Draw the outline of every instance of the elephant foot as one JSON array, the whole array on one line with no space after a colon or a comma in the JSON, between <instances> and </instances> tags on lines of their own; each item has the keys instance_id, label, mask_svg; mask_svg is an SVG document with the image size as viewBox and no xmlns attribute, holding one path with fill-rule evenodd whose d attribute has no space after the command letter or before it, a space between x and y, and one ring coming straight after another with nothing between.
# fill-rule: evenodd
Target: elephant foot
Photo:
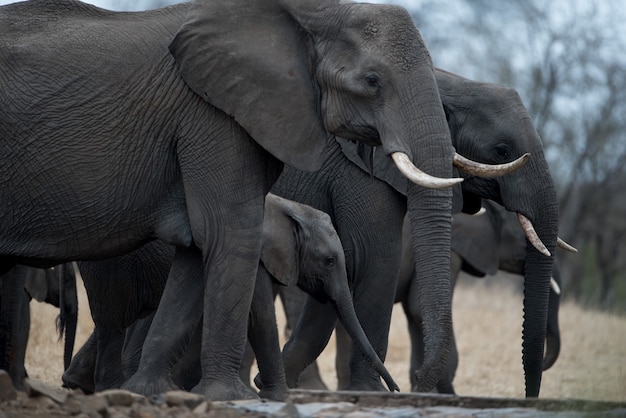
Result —
<instances>
[{"instance_id":1,"label":"elephant foot","mask_svg":"<svg viewBox=\"0 0 626 418\"><path fill-rule=\"evenodd\" d=\"M259 390L259 398L266 399L278 401L285 401L288 393L288 388L285 381L279 384L269 385L264 385L261 379L260 374L257 374L254 379L254 384Z\"/></svg>"},{"instance_id":2,"label":"elephant foot","mask_svg":"<svg viewBox=\"0 0 626 418\"><path fill-rule=\"evenodd\" d=\"M63 373L62 377L63 387L68 388L73 390L80 389L83 393L88 394L94 393L95 389L95 385L94 381L93 370L89 373L82 370L78 370L70 366L67 371Z\"/></svg>"},{"instance_id":3,"label":"elephant foot","mask_svg":"<svg viewBox=\"0 0 626 418\"><path fill-rule=\"evenodd\" d=\"M146 378L135 374L123 384L122 383L121 388L132 392L146 396L159 395L159 394L174 390L181 390L169 378L161 377L154 379Z\"/></svg>"},{"instance_id":4,"label":"elephant foot","mask_svg":"<svg viewBox=\"0 0 626 418\"><path fill-rule=\"evenodd\" d=\"M388 392L387 388L379 381L381 380L375 381L365 379L361 381L353 379L348 386L338 389L344 391L369 391Z\"/></svg>"},{"instance_id":5,"label":"elephant foot","mask_svg":"<svg viewBox=\"0 0 626 418\"><path fill-rule=\"evenodd\" d=\"M206 396L209 400L214 401L247 400L258 400L259 396L255 391L245 384L237 377L236 379L227 382L219 380L208 380L204 379L192 389L192 392Z\"/></svg>"},{"instance_id":6,"label":"elephant foot","mask_svg":"<svg viewBox=\"0 0 626 418\"><path fill-rule=\"evenodd\" d=\"M278 387L265 387L259 391L259 398L266 399L276 401L285 401L287 397L288 391L286 384Z\"/></svg>"},{"instance_id":7,"label":"elephant foot","mask_svg":"<svg viewBox=\"0 0 626 418\"><path fill-rule=\"evenodd\" d=\"M325 383L323 381L319 373L319 370L315 367L309 366L301 373L298 382L298 388L304 389L317 390L329 390Z\"/></svg>"}]
</instances>

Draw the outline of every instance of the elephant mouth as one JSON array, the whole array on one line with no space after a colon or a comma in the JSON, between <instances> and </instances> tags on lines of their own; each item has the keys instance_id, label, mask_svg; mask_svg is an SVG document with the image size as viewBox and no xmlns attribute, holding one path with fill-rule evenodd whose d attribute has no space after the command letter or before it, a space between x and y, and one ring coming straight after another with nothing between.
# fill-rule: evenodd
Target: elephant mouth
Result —
<instances>
[{"instance_id":1,"label":"elephant mouth","mask_svg":"<svg viewBox=\"0 0 626 418\"><path fill-rule=\"evenodd\" d=\"M373 127L368 125L342 124L335 129L333 129L332 133L342 138L355 142L360 142L366 145L373 146L379 146L382 144L378 130Z\"/></svg>"}]
</instances>

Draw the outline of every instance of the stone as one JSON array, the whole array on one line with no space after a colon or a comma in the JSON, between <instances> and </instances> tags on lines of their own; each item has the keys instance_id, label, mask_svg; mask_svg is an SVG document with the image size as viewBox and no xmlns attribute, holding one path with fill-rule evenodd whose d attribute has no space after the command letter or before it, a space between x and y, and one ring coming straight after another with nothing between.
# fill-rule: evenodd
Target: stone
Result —
<instances>
[{"instance_id":1,"label":"stone","mask_svg":"<svg viewBox=\"0 0 626 418\"><path fill-rule=\"evenodd\" d=\"M109 406L115 407L120 406L124 407L131 406L134 401L134 397L132 392L126 390L120 389L110 389L98 393L94 396L97 396L105 398Z\"/></svg>"},{"instance_id":2,"label":"stone","mask_svg":"<svg viewBox=\"0 0 626 418\"><path fill-rule=\"evenodd\" d=\"M25 390L29 397L34 397L43 396L53 400L54 401L59 404L65 403L68 397L69 392L65 390L56 389L49 386L40 381L34 379L24 378L24 384Z\"/></svg>"},{"instance_id":3,"label":"stone","mask_svg":"<svg viewBox=\"0 0 626 418\"><path fill-rule=\"evenodd\" d=\"M198 414L204 414L209 410L209 406L210 406L208 401L204 401L199 404L193 409L193 413Z\"/></svg>"},{"instance_id":4,"label":"stone","mask_svg":"<svg viewBox=\"0 0 626 418\"><path fill-rule=\"evenodd\" d=\"M207 399L202 395L192 393L184 391L170 391L164 394L166 404L169 406L184 406L192 410Z\"/></svg>"},{"instance_id":5,"label":"stone","mask_svg":"<svg viewBox=\"0 0 626 418\"><path fill-rule=\"evenodd\" d=\"M103 413L107 410L108 404L106 398L99 396L89 395L91 396L86 396L81 399L81 412L90 416L94 416L94 414L99 414Z\"/></svg>"}]
</instances>

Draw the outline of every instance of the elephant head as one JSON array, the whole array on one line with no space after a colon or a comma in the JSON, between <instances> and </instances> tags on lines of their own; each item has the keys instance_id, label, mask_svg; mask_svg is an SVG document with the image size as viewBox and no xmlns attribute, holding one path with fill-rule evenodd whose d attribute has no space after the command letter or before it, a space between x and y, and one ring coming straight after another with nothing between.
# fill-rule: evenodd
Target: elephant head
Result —
<instances>
[{"instance_id":1,"label":"elephant head","mask_svg":"<svg viewBox=\"0 0 626 418\"><path fill-rule=\"evenodd\" d=\"M270 193L266 196L263 245L261 255L261 261L266 269L274 279L283 285L296 285L321 303L330 303L336 312L338 318L350 336L360 347L372 366L385 381L391 391L399 391L399 389L368 340L356 314L348 281L343 247L328 214L308 206L279 197Z\"/></svg>"},{"instance_id":2,"label":"elephant head","mask_svg":"<svg viewBox=\"0 0 626 418\"><path fill-rule=\"evenodd\" d=\"M372 145L381 145L386 155L391 155L402 173L413 181L408 187L408 204L412 228L424 238L414 243L417 271L429 280L426 298L434 306L427 353L427 359L419 380L421 390L431 390L442 373L452 340L450 289L448 285L452 194L450 187L460 180L451 178L454 155L429 53L408 12L399 6L341 2L334 0L264 0L260 1L230 0L195 2L170 47L184 80L201 97L232 116L260 145L287 164L302 170L316 170L324 159L324 143L334 135Z\"/></svg>"},{"instance_id":3,"label":"elephant head","mask_svg":"<svg viewBox=\"0 0 626 418\"><path fill-rule=\"evenodd\" d=\"M232 116L252 137L281 161L304 170L315 170L321 165L328 133L374 145L381 145L387 154L402 153L393 157L403 162L406 158L443 179L432 178L414 167L400 169L430 187L446 188L462 180L452 178L447 164L454 154L441 108L430 56L407 11L400 7L388 5L340 3L336 0L256 1L195 1L185 21L169 47L187 84L204 99ZM437 164L430 168L427 163L434 158ZM414 146L419 137L420 147Z\"/></svg>"}]
</instances>

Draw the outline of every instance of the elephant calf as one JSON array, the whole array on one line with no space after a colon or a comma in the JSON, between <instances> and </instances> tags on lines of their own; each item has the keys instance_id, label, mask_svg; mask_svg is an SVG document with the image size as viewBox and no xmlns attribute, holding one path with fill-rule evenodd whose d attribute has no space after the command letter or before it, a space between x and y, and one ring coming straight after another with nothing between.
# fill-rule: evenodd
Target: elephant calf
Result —
<instances>
[{"instance_id":1,"label":"elephant calf","mask_svg":"<svg viewBox=\"0 0 626 418\"><path fill-rule=\"evenodd\" d=\"M399 390L370 344L357 319L348 285L343 249L328 215L311 207L269 194L266 198L262 248L249 322L249 339L256 356L262 382L261 397L280 400L286 396L287 388L278 339L274 307L275 285L296 285L318 301L331 303L346 330L358 342L364 353L392 390ZM148 315L155 310L166 282L174 250L161 242L152 242L131 254L111 260L82 262L80 266L96 328L89 340L81 349L63 377L64 384L71 388L79 387L87 392L120 386L135 368L137 364L123 364L122 355L123 349L137 354L145 333L150 321ZM183 342L180 352L172 354L173 364L182 357L184 364L172 370L165 366L155 372L153 379L162 381L163 390L190 385L189 380L197 384L199 366L196 362L199 358L199 340L194 339L198 344L191 344L183 358ZM128 327L143 317L148 318L126 331ZM195 318L180 318L185 321L201 321L200 315ZM170 377L173 371L178 385Z\"/></svg>"}]
</instances>

